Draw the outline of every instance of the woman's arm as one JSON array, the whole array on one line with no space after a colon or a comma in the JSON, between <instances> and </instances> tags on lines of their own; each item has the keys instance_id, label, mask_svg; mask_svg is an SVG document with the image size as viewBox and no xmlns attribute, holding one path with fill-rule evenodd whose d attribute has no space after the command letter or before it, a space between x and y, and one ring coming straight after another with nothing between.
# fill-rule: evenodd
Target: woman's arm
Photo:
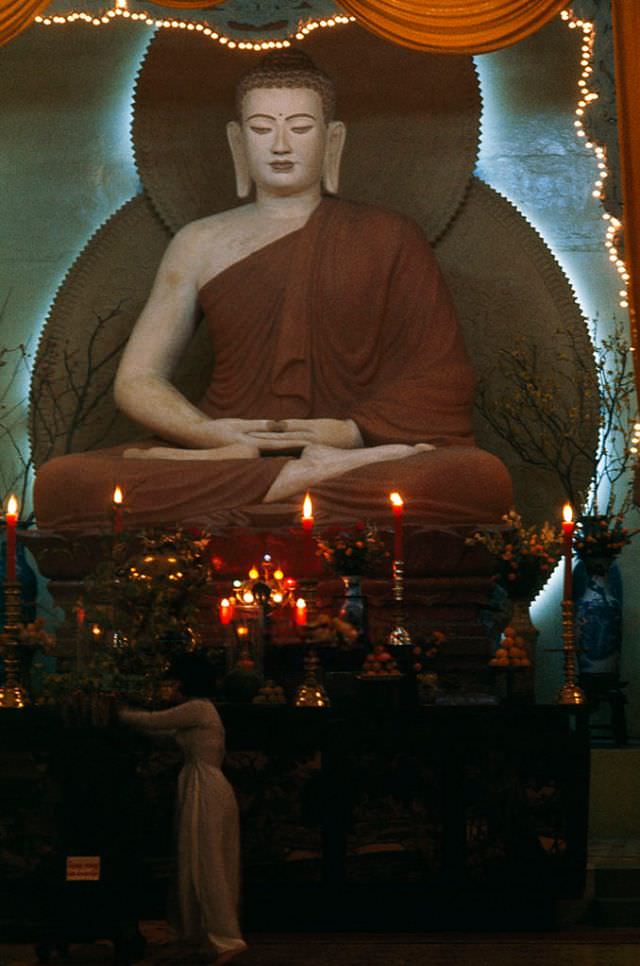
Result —
<instances>
[{"instance_id":1,"label":"woman's arm","mask_svg":"<svg viewBox=\"0 0 640 966\"><path fill-rule=\"evenodd\" d=\"M126 707L119 708L118 715L121 721L134 727L147 732L173 732L198 726L203 723L205 705L200 702L188 701L167 710L149 712L136 710Z\"/></svg>"}]
</instances>

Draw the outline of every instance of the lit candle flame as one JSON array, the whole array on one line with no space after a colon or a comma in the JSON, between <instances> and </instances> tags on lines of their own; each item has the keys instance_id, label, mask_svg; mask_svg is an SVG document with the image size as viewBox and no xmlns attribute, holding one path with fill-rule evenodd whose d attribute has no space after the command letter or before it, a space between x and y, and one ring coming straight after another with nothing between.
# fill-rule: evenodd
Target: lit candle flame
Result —
<instances>
[{"instance_id":1,"label":"lit candle flame","mask_svg":"<svg viewBox=\"0 0 640 966\"><path fill-rule=\"evenodd\" d=\"M259 572L258 570L254 565L250 570L248 575L251 580L257 580L259 577Z\"/></svg>"},{"instance_id":2,"label":"lit candle flame","mask_svg":"<svg viewBox=\"0 0 640 966\"><path fill-rule=\"evenodd\" d=\"M566 503L563 508L563 518L565 523L569 523L573 522L573 511L572 507L570 503Z\"/></svg>"},{"instance_id":3,"label":"lit candle flame","mask_svg":"<svg viewBox=\"0 0 640 966\"><path fill-rule=\"evenodd\" d=\"M113 494L113 503L119 505L123 504L123 492L120 486L116 484Z\"/></svg>"},{"instance_id":4,"label":"lit candle flame","mask_svg":"<svg viewBox=\"0 0 640 966\"><path fill-rule=\"evenodd\" d=\"M12 516L17 516L18 512L18 501L15 495L11 494L9 497L7 504L7 515Z\"/></svg>"},{"instance_id":5,"label":"lit candle flame","mask_svg":"<svg viewBox=\"0 0 640 966\"><path fill-rule=\"evenodd\" d=\"M311 499L309 494L307 491L303 504L303 519L313 519L313 507Z\"/></svg>"},{"instance_id":6,"label":"lit candle flame","mask_svg":"<svg viewBox=\"0 0 640 966\"><path fill-rule=\"evenodd\" d=\"M278 569L276 570L275 570L273 575L275 580L280 581L284 579L284 574L282 570Z\"/></svg>"},{"instance_id":7,"label":"lit candle flame","mask_svg":"<svg viewBox=\"0 0 640 966\"><path fill-rule=\"evenodd\" d=\"M400 494L396 490L389 495L390 502L395 506L400 507L404 505L404 501Z\"/></svg>"},{"instance_id":8,"label":"lit candle flame","mask_svg":"<svg viewBox=\"0 0 640 966\"><path fill-rule=\"evenodd\" d=\"M295 609L295 622L300 627L306 626L307 622L307 605L305 599L300 597L296 600Z\"/></svg>"}]
</instances>

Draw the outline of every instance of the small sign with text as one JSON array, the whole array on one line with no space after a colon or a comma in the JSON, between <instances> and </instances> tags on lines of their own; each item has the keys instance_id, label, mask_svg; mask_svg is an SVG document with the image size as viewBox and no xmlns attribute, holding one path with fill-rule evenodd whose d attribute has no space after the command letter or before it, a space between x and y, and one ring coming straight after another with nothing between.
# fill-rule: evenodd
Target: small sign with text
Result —
<instances>
[{"instance_id":1,"label":"small sign with text","mask_svg":"<svg viewBox=\"0 0 640 966\"><path fill-rule=\"evenodd\" d=\"M66 862L66 881L99 881L100 877L100 856L68 856Z\"/></svg>"}]
</instances>

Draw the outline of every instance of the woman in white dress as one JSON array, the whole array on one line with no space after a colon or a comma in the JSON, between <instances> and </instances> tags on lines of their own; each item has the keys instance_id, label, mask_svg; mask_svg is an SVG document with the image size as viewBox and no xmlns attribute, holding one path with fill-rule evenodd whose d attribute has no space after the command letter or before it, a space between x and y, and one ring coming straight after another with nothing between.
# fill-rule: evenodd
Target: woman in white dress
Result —
<instances>
[{"instance_id":1,"label":"woman in white dress","mask_svg":"<svg viewBox=\"0 0 640 966\"><path fill-rule=\"evenodd\" d=\"M184 761L178 780L176 812L177 870L176 908L171 911L171 920L180 940L221 966L231 961L246 948L239 926L238 913L240 870L240 848L238 811L233 789L221 771L225 750L225 733L220 717L210 698L214 683L213 669L204 656L183 653L172 664L170 676L178 681L181 703L167 710L151 712L123 708L118 712L122 721L147 733L172 735L183 751Z\"/></svg>"}]
</instances>

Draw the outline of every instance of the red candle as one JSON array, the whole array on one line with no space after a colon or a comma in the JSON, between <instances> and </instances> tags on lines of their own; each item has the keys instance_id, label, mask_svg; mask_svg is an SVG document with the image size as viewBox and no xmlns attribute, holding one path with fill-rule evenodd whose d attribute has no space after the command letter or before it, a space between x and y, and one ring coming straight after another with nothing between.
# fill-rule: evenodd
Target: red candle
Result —
<instances>
[{"instance_id":1,"label":"red candle","mask_svg":"<svg viewBox=\"0 0 640 966\"><path fill-rule=\"evenodd\" d=\"M233 606L231 602L228 598L222 598L219 604L219 617L221 624L226 625L231 623L233 616Z\"/></svg>"},{"instance_id":2,"label":"red candle","mask_svg":"<svg viewBox=\"0 0 640 966\"><path fill-rule=\"evenodd\" d=\"M119 534L122 532L123 522L123 492L119 485L116 485L113 494L113 530L114 534Z\"/></svg>"},{"instance_id":3,"label":"red candle","mask_svg":"<svg viewBox=\"0 0 640 966\"><path fill-rule=\"evenodd\" d=\"M297 626L301 627L306 625L307 621L307 607L306 602L303 598L299 598L296 600L295 611L295 621Z\"/></svg>"},{"instance_id":4,"label":"red candle","mask_svg":"<svg viewBox=\"0 0 640 966\"><path fill-rule=\"evenodd\" d=\"M5 578L6 582L15 582L17 578L16 575L16 532L18 517L18 502L16 497L12 494L8 500L5 518L6 522L6 567Z\"/></svg>"},{"instance_id":5,"label":"red candle","mask_svg":"<svg viewBox=\"0 0 640 966\"><path fill-rule=\"evenodd\" d=\"M75 610L76 622L78 629L81 629L84 625L86 616L86 612L81 602L79 602L76 606Z\"/></svg>"},{"instance_id":6,"label":"red candle","mask_svg":"<svg viewBox=\"0 0 640 966\"><path fill-rule=\"evenodd\" d=\"M394 491L389 496L394 516L394 524L395 528L394 537L394 559L399 561L403 560L403 512L404 502L401 496L398 492Z\"/></svg>"},{"instance_id":7,"label":"red candle","mask_svg":"<svg viewBox=\"0 0 640 966\"><path fill-rule=\"evenodd\" d=\"M308 491L303 502L302 522L304 537L304 569L307 576L313 572L315 559L313 531L314 522L312 502Z\"/></svg>"},{"instance_id":8,"label":"red candle","mask_svg":"<svg viewBox=\"0 0 640 966\"><path fill-rule=\"evenodd\" d=\"M563 518L562 527L564 535L564 571L563 600L572 600L572 556L574 524L572 506L568 503L563 508Z\"/></svg>"}]
</instances>

